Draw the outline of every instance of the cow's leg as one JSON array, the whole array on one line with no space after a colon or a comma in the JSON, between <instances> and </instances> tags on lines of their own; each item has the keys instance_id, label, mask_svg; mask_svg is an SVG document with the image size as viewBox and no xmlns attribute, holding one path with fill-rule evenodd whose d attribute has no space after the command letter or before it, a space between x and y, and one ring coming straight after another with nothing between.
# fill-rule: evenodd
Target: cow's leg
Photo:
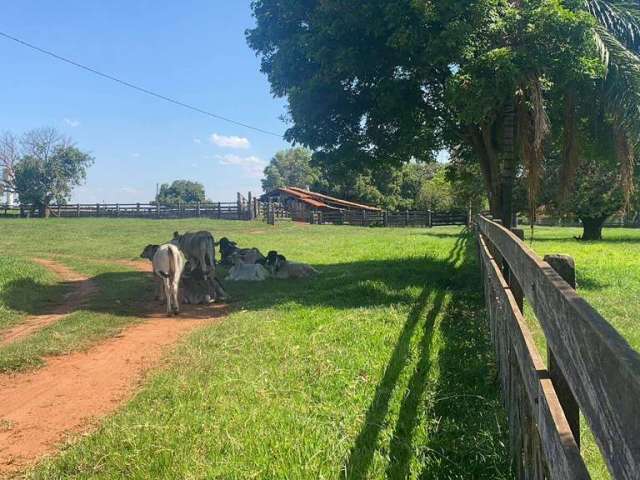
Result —
<instances>
[{"instance_id":1,"label":"cow's leg","mask_svg":"<svg viewBox=\"0 0 640 480\"><path fill-rule=\"evenodd\" d=\"M156 276L156 288L155 299L161 302L165 301L164 300L164 294L163 296L164 291L163 282L162 278Z\"/></svg>"},{"instance_id":2,"label":"cow's leg","mask_svg":"<svg viewBox=\"0 0 640 480\"><path fill-rule=\"evenodd\" d=\"M173 307L173 314L178 315L180 310L180 306L178 297L179 287L179 279L177 278L171 282L172 295Z\"/></svg>"},{"instance_id":3,"label":"cow's leg","mask_svg":"<svg viewBox=\"0 0 640 480\"><path fill-rule=\"evenodd\" d=\"M167 315L171 315L172 313L172 309L171 305L172 301L172 295L170 282L168 278L163 278L163 293L166 300L166 311Z\"/></svg>"}]
</instances>

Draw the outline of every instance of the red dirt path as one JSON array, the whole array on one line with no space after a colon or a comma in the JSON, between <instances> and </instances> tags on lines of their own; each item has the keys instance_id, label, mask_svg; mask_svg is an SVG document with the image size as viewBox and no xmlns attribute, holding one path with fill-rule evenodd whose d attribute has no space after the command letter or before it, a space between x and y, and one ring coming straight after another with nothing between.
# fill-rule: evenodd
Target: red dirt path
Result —
<instances>
[{"instance_id":1,"label":"red dirt path","mask_svg":"<svg viewBox=\"0 0 640 480\"><path fill-rule=\"evenodd\" d=\"M224 316L226 309L225 305L185 307L181 316L167 319L160 305L156 308L146 307L140 315L150 319L140 324L127 328L119 335L91 348L87 351L48 359L46 366L34 372L15 375L0 375L0 476L7 475L20 471L44 455L55 452L56 448L70 434L88 430L95 424L96 419L112 412L124 401L131 397L149 369L157 365L165 351L187 333L210 322L204 321ZM144 262L135 262L137 268L144 269Z\"/></svg>"}]
</instances>

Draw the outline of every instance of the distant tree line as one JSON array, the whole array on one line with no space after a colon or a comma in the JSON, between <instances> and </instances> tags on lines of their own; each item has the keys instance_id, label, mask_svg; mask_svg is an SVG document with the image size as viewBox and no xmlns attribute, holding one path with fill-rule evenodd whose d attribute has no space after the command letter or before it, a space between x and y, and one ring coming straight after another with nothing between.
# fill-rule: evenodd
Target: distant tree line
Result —
<instances>
[{"instance_id":1,"label":"distant tree line","mask_svg":"<svg viewBox=\"0 0 640 480\"><path fill-rule=\"evenodd\" d=\"M427 163L416 161L394 168L390 166L373 169L362 168L354 171L344 167L331 169L330 165L318 163L310 150L300 147L277 152L263 172L262 189L267 192L279 187L292 186L309 189L348 200L379 206L387 210L428 209L439 211L467 211L470 207L476 212L486 208L485 195L476 165L459 165L452 162L446 165L433 162Z\"/></svg>"}]
</instances>

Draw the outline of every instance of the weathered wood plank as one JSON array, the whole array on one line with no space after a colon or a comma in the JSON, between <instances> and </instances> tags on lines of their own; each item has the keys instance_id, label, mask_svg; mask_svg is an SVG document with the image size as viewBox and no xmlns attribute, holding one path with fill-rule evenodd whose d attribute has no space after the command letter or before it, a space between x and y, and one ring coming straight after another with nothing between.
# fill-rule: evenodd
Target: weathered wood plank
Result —
<instances>
[{"instance_id":1,"label":"weathered wood plank","mask_svg":"<svg viewBox=\"0 0 640 480\"><path fill-rule=\"evenodd\" d=\"M486 299L489 304L508 313L503 316L508 333L508 338L515 355L529 406L536 424L550 477L554 479L586 479L590 478L554 389L548 377L548 373L531 334L519 309L517 303L504 278L495 260L491 257L485 241L480 237L479 241L482 267L489 284L488 289L494 297Z\"/></svg>"},{"instance_id":2,"label":"weathered wood plank","mask_svg":"<svg viewBox=\"0 0 640 480\"><path fill-rule=\"evenodd\" d=\"M481 232L488 237L507 262L519 281L541 324L550 347L578 403L590 426L611 473L618 479L636 479L640 470L640 357L608 322L570 287L552 268L538 257L522 242L509 231L481 216L477 219Z\"/></svg>"}]
</instances>

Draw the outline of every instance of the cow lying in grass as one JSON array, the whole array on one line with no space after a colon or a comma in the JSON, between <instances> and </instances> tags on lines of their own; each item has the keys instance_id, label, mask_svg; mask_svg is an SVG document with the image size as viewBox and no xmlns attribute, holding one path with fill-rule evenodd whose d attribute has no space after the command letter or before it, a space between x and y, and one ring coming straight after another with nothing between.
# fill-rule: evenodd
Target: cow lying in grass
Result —
<instances>
[{"instance_id":1,"label":"cow lying in grass","mask_svg":"<svg viewBox=\"0 0 640 480\"><path fill-rule=\"evenodd\" d=\"M254 264L263 261L265 258L257 248L241 248L237 247L237 243L230 240L226 237L222 237L215 245L219 245L221 256L221 264L226 266L235 265L235 262L239 261L246 264Z\"/></svg>"},{"instance_id":2,"label":"cow lying in grass","mask_svg":"<svg viewBox=\"0 0 640 480\"><path fill-rule=\"evenodd\" d=\"M182 279L183 303L188 304L208 304L217 301L225 301L229 298L218 279L214 276L204 274L199 267L192 270L187 264Z\"/></svg>"},{"instance_id":3,"label":"cow lying in grass","mask_svg":"<svg viewBox=\"0 0 640 480\"><path fill-rule=\"evenodd\" d=\"M248 264L243 262L240 255L234 254L232 257L233 264L225 280L230 281L261 281L265 280L270 276L269 272L262 264L258 263Z\"/></svg>"},{"instance_id":4,"label":"cow lying in grass","mask_svg":"<svg viewBox=\"0 0 640 480\"><path fill-rule=\"evenodd\" d=\"M318 271L308 264L288 261L285 256L280 254L276 251L270 251L267 256L264 262L265 266L270 272L272 277L279 279L294 279L305 278L319 273Z\"/></svg>"},{"instance_id":5,"label":"cow lying in grass","mask_svg":"<svg viewBox=\"0 0 640 480\"><path fill-rule=\"evenodd\" d=\"M166 299L166 311L168 315L174 314L178 315L180 310L179 293L179 286L185 263L184 257L180 251L175 245L169 244L161 245L147 245L140 256L148 259L152 262L153 272L156 277L160 279L161 285L161 299Z\"/></svg>"}]
</instances>

